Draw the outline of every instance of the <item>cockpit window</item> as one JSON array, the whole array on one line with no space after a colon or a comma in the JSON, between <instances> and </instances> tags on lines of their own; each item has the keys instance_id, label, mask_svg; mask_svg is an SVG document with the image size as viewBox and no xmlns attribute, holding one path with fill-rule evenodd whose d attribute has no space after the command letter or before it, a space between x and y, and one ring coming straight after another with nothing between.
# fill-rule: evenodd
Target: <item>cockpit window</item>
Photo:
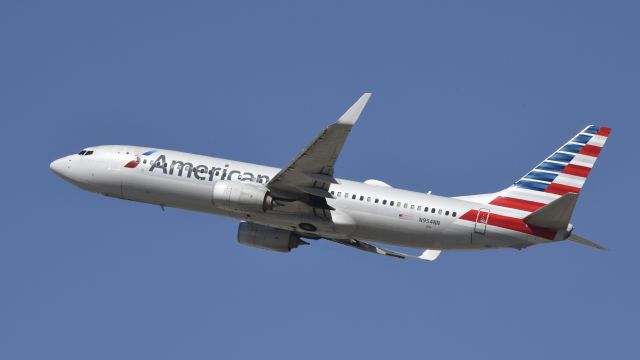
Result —
<instances>
[{"instance_id":1,"label":"cockpit window","mask_svg":"<svg viewBox=\"0 0 640 360\"><path fill-rule=\"evenodd\" d=\"M85 155L91 155L95 152L91 150L90 150L86 152Z\"/></svg>"},{"instance_id":2,"label":"cockpit window","mask_svg":"<svg viewBox=\"0 0 640 360\"><path fill-rule=\"evenodd\" d=\"M79 152L78 155L85 155L86 151L84 150L83 150Z\"/></svg>"}]
</instances>

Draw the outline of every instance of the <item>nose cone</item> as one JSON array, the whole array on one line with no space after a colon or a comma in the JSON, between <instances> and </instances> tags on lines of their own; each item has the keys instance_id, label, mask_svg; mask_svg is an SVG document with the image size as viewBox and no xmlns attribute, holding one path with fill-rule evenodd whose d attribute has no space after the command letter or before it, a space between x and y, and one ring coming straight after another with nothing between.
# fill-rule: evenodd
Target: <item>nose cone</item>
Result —
<instances>
[{"instance_id":1,"label":"nose cone","mask_svg":"<svg viewBox=\"0 0 640 360\"><path fill-rule=\"evenodd\" d=\"M52 172L59 176L62 176L63 167L64 167L63 163L63 159L57 159L50 163L50 168Z\"/></svg>"},{"instance_id":2,"label":"nose cone","mask_svg":"<svg viewBox=\"0 0 640 360\"><path fill-rule=\"evenodd\" d=\"M57 159L50 163L50 168L52 172L63 179L74 183L74 181L78 180L76 175L77 171L77 166L72 166L72 160L71 162L72 156L68 156L61 158ZM74 165L78 164L73 164Z\"/></svg>"},{"instance_id":3,"label":"nose cone","mask_svg":"<svg viewBox=\"0 0 640 360\"><path fill-rule=\"evenodd\" d=\"M49 164L52 172L64 180L74 185L86 190L93 191L94 187L93 180L94 176L93 165L90 160L81 158L80 156L74 154L55 160Z\"/></svg>"}]
</instances>

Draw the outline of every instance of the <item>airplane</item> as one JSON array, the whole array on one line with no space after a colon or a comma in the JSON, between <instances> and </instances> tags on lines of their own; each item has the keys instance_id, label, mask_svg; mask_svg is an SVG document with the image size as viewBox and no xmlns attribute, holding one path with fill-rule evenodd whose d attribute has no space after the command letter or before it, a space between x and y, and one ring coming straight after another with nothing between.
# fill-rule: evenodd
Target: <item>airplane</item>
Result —
<instances>
[{"instance_id":1,"label":"airplane","mask_svg":"<svg viewBox=\"0 0 640 360\"><path fill-rule=\"evenodd\" d=\"M443 250L475 250L504 248L523 249L533 245L553 243L568 240L602 250L603 246L572 233L574 228L570 221L579 193L611 131L610 127L589 125L506 189L494 193L449 197L394 188L381 180L351 181L335 177L335 164L349 134L372 94L364 93L337 121L324 129L285 167L278 168L151 147L108 145L88 147L77 153L53 161L49 168L56 174L79 188L111 197L158 205L226 216L240 220L237 235L238 242L249 246L287 253L310 240L323 239L365 251L403 259L436 260ZM417 256L381 247L379 243L423 250Z\"/></svg>"}]
</instances>

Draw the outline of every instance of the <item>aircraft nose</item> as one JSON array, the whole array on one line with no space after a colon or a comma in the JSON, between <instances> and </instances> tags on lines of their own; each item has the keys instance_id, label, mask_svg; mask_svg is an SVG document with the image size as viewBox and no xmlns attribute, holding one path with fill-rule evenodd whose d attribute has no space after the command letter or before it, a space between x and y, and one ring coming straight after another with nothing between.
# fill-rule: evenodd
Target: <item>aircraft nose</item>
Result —
<instances>
[{"instance_id":1,"label":"aircraft nose","mask_svg":"<svg viewBox=\"0 0 640 360\"><path fill-rule=\"evenodd\" d=\"M63 160L61 159L56 159L50 163L50 167L51 171L55 173L57 175L61 175L61 174L63 167Z\"/></svg>"},{"instance_id":2,"label":"aircraft nose","mask_svg":"<svg viewBox=\"0 0 640 360\"><path fill-rule=\"evenodd\" d=\"M66 157L60 158L55 160L50 163L50 168L53 173L63 178L63 179L68 180L73 176L72 172L70 168L70 160L71 162L70 155Z\"/></svg>"}]
</instances>

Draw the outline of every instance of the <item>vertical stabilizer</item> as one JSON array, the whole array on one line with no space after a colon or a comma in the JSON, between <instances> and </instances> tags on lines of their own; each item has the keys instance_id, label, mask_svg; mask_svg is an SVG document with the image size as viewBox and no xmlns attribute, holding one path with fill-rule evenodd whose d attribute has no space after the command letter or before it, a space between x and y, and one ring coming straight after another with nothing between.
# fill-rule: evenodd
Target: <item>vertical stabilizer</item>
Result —
<instances>
[{"instance_id":1,"label":"vertical stabilizer","mask_svg":"<svg viewBox=\"0 0 640 360\"><path fill-rule=\"evenodd\" d=\"M489 197L485 201L490 204L531 213L555 201L568 193L579 194L603 147L611 131L610 127L589 125L517 181L510 187Z\"/></svg>"}]
</instances>

